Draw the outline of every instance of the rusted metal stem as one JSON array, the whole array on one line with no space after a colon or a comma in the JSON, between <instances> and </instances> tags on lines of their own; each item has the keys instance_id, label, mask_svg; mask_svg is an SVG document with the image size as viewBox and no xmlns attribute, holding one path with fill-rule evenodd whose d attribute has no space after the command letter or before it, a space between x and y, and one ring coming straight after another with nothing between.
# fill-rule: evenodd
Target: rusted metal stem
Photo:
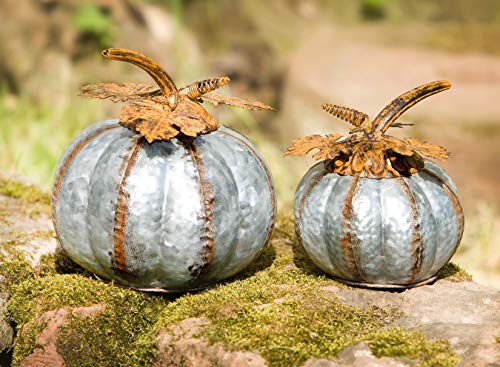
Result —
<instances>
[{"instance_id":1,"label":"rusted metal stem","mask_svg":"<svg viewBox=\"0 0 500 367\"><path fill-rule=\"evenodd\" d=\"M379 131L383 133L391 126L398 117L411 107L422 100L432 95L448 89L452 86L448 81L441 80L443 81L437 81L425 84L415 88L399 96L395 99L382 110L375 119L372 124L372 132Z\"/></svg>"},{"instance_id":2,"label":"rusted metal stem","mask_svg":"<svg viewBox=\"0 0 500 367\"><path fill-rule=\"evenodd\" d=\"M147 72L155 81L167 99L167 103L172 111L177 105L180 96L177 87L171 78L163 68L153 60L142 54L132 50L119 48L109 48L102 51L103 56L108 59L122 61L134 64Z\"/></svg>"}]
</instances>

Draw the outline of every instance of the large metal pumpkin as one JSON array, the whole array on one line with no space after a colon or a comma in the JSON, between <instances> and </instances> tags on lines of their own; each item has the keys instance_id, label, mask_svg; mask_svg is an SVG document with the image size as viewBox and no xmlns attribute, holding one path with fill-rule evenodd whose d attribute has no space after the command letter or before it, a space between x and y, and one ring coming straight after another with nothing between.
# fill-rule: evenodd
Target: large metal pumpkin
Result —
<instances>
[{"instance_id":1,"label":"large metal pumpkin","mask_svg":"<svg viewBox=\"0 0 500 367\"><path fill-rule=\"evenodd\" d=\"M456 186L442 169L422 156L445 159L448 154L443 148L409 139L401 140L384 134L398 116L417 101L450 87L447 82L436 82L422 86L404 94L394 101L371 123L366 115L354 110L332 105L322 105L325 110L354 124L355 128L347 139L339 140L341 135L315 136L298 139L286 154L303 154L314 148L321 149L314 157L325 160L310 168L298 186L295 199L295 222L296 232L306 252L318 267L342 281L355 285L386 288L404 288L427 283L435 279L437 273L451 258L460 242L464 227L464 219Z\"/></svg>"},{"instance_id":2,"label":"large metal pumpkin","mask_svg":"<svg viewBox=\"0 0 500 367\"><path fill-rule=\"evenodd\" d=\"M53 220L58 237L68 256L83 267L103 277L134 288L159 291L182 291L204 287L213 282L227 278L242 270L257 257L270 236L276 216L276 199L272 177L264 161L253 145L241 135L224 127L199 136L190 136L180 133L168 139L148 139L148 135L139 134L123 123L121 115L121 120L111 120L98 123L81 132L66 149L56 170L52 201ZM180 95L175 110L184 108L183 103L197 103Z\"/></svg>"}]
</instances>

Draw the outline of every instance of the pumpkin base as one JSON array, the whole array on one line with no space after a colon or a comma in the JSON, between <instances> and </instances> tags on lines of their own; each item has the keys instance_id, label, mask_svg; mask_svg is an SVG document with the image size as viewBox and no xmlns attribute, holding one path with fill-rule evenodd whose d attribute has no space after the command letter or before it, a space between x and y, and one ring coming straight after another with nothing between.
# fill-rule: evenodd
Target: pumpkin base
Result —
<instances>
[{"instance_id":1,"label":"pumpkin base","mask_svg":"<svg viewBox=\"0 0 500 367\"><path fill-rule=\"evenodd\" d=\"M177 289L168 289L156 287L149 288L145 287L136 287L129 285L118 283L114 280L113 283L116 287L131 289L137 291L150 293L161 294L161 293L166 294L178 294L202 291L217 283L212 283L201 287L192 288L183 290L181 289L175 290ZM111 281L100 279L106 282L113 282Z\"/></svg>"},{"instance_id":2,"label":"pumpkin base","mask_svg":"<svg viewBox=\"0 0 500 367\"><path fill-rule=\"evenodd\" d=\"M389 290L387 291L396 290L403 290L430 284L436 281L438 277L438 274L427 279L414 283L404 285L400 284L392 284L370 283L364 283L351 281L336 277L332 276L333 279L353 287L373 289L382 290Z\"/></svg>"}]
</instances>

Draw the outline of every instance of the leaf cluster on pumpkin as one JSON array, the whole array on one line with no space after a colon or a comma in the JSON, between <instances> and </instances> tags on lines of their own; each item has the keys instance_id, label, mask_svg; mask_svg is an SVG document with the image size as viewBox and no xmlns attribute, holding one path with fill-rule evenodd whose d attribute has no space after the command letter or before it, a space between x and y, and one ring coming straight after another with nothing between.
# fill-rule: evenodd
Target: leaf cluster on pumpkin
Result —
<instances>
[{"instance_id":1,"label":"leaf cluster on pumpkin","mask_svg":"<svg viewBox=\"0 0 500 367\"><path fill-rule=\"evenodd\" d=\"M397 118L409 108L425 98L450 88L450 83L443 80L428 83L415 88L399 96L383 109L372 123L367 115L354 109L326 103L322 105L323 110L350 123L354 127L346 138L342 139L341 135L330 134L325 136L317 135L311 135L293 141L291 146L285 151L284 155L304 155L315 149L319 150L312 157L318 160L326 160L325 167L331 171L336 173L361 177L387 178L413 174L417 172L424 167L424 158L431 159L444 160L448 158L449 154L446 149L440 146L420 141L414 138L407 138L401 139L384 134L389 127L402 127L408 124L394 122Z\"/></svg>"},{"instance_id":2,"label":"leaf cluster on pumpkin","mask_svg":"<svg viewBox=\"0 0 500 367\"><path fill-rule=\"evenodd\" d=\"M273 108L260 102L240 98L223 96L210 92L221 87L231 80L227 77L222 77L207 79L189 84L182 88L178 89L165 71L151 59L134 51L125 49L105 49L102 54L109 59L129 62L140 67L153 77L160 88L145 84L129 83L118 84L112 83L86 85L81 88L81 96L103 99L109 99L113 102L130 102L129 106L123 107L120 116L120 125L141 133L150 143L156 140L168 140L179 135L191 137L209 133L218 129L219 123L198 103L206 101L215 104L226 104L252 110L274 110ZM178 93L184 90L183 94Z\"/></svg>"},{"instance_id":3,"label":"leaf cluster on pumpkin","mask_svg":"<svg viewBox=\"0 0 500 367\"><path fill-rule=\"evenodd\" d=\"M330 165L332 171L342 174L355 175L370 177L376 176L387 177L393 177L402 174L415 173L414 169L418 168L421 156L431 159L445 160L450 155L443 147L423 142L413 138L400 139L391 136L381 135L375 138L370 138L366 136L351 135L341 141L342 134L330 134L325 136L317 135L307 136L293 141L291 146L286 150L285 155L304 155L315 149L319 150L312 157L318 160L333 160L333 166ZM402 163L397 164L396 160L400 160L404 157L413 158L409 165L402 165L406 168L399 169Z\"/></svg>"}]
</instances>

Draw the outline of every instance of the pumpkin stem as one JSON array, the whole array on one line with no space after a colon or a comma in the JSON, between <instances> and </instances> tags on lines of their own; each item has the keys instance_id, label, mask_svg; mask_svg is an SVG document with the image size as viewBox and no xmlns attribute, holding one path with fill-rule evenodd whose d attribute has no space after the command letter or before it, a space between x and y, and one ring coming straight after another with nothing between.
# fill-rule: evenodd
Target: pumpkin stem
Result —
<instances>
[{"instance_id":1,"label":"pumpkin stem","mask_svg":"<svg viewBox=\"0 0 500 367\"><path fill-rule=\"evenodd\" d=\"M398 117L411 107L422 100L432 95L448 89L452 86L448 81L441 80L443 81L437 81L425 84L415 88L397 97L381 111L372 123L372 133L378 131L385 133Z\"/></svg>"},{"instance_id":2,"label":"pumpkin stem","mask_svg":"<svg viewBox=\"0 0 500 367\"><path fill-rule=\"evenodd\" d=\"M166 71L158 64L153 60L140 53L132 50L120 48L109 48L102 51L102 54L106 59L122 61L134 64L147 72L155 81L160 88L165 97L170 108L173 111L176 107L180 96L176 85Z\"/></svg>"}]
</instances>

